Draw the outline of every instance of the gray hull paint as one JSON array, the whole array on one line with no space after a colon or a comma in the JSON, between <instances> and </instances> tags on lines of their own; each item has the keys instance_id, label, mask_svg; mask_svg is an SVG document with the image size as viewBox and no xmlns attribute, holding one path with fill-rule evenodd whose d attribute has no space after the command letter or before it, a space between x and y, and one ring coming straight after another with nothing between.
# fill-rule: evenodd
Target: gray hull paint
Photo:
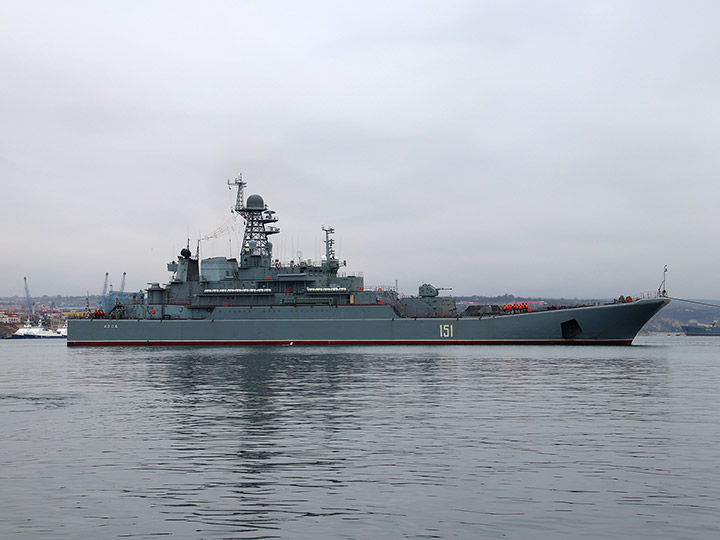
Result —
<instances>
[{"instance_id":1,"label":"gray hull paint","mask_svg":"<svg viewBox=\"0 0 720 540\"><path fill-rule=\"evenodd\" d=\"M687 326L682 326L683 332L688 336L720 336L720 326L697 326L689 325Z\"/></svg>"},{"instance_id":2,"label":"gray hull paint","mask_svg":"<svg viewBox=\"0 0 720 540\"><path fill-rule=\"evenodd\" d=\"M300 309L292 306L255 306L251 308L216 307L210 317L201 320L91 319L77 319L69 321L68 346L115 345L183 345L374 344L629 344L647 321L670 300L658 298L625 303L486 317L402 318L389 306L311 306ZM563 337L562 325L574 319L580 331L570 338Z\"/></svg>"},{"instance_id":3,"label":"gray hull paint","mask_svg":"<svg viewBox=\"0 0 720 540\"><path fill-rule=\"evenodd\" d=\"M191 253L189 246L181 250L177 260L166 265L173 276L165 286L153 282L146 290L112 306L106 314L105 307L86 314L87 318L70 320L68 327L68 346L107 345L167 345L398 344L629 344L645 323L669 301L663 298L634 301L620 296L613 304L554 310L544 304L532 312L527 304L493 305L475 305L460 314L455 297L440 296L439 289L427 283L420 285L417 296L400 296L395 288L366 288L362 275L339 272L347 264L336 257L332 228L323 226L325 253L320 262L299 258L285 263L273 257L271 237L279 232L276 215L257 194L244 198L245 184L240 176L228 183L238 187L235 211L246 223L238 258L213 257L201 259Z\"/></svg>"}]
</instances>

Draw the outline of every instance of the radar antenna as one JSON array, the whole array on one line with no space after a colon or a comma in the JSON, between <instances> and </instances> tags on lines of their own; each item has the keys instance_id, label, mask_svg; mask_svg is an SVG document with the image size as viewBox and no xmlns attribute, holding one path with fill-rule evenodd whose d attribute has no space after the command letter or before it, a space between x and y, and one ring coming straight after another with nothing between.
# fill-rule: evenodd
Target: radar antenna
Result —
<instances>
[{"instance_id":1,"label":"radar antenna","mask_svg":"<svg viewBox=\"0 0 720 540\"><path fill-rule=\"evenodd\" d=\"M270 225L278 221L274 211L269 209L260 195L251 195L245 200L243 191L246 185L240 174L234 181L228 181L228 185L238 185L238 191L236 205L234 211L242 216L245 220L245 227L241 251L241 266L246 267L269 267L272 256L272 243L268 240L268 236L279 233L280 228Z\"/></svg>"}]
</instances>

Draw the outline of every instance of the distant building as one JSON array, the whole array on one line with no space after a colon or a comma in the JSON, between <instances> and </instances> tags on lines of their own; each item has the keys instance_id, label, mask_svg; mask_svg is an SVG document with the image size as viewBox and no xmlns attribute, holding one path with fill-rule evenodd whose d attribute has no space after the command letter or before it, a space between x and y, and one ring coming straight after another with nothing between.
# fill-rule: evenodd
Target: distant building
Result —
<instances>
[{"instance_id":1,"label":"distant building","mask_svg":"<svg viewBox=\"0 0 720 540\"><path fill-rule=\"evenodd\" d=\"M0 312L0 324L19 324L21 321L20 316L15 314L9 314Z\"/></svg>"}]
</instances>

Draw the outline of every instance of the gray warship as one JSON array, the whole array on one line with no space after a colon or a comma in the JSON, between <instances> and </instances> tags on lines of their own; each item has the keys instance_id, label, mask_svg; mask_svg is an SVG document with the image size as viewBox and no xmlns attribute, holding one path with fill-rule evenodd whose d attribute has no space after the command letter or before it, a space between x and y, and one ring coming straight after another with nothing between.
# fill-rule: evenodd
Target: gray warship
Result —
<instances>
[{"instance_id":1,"label":"gray warship","mask_svg":"<svg viewBox=\"0 0 720 540\"><path fill-rule=\"evenodd\" d=\"M108 313L89 313L68 323L68 346L123 346L258 345L392 345L583 344L629 345L646 322L670 301L662 295L641 299L623 298L609 303L556 309L551 306L533 310L526 306L472 305L460 313L455 297L439 295L439 289L427 283L420 285L417 296L403 296L391 288L366 288L362 276L343 273L344 262L336 257L332 227L323 227L325 254L319 262L301 260L285 263L273 258L271 237L279 232L276 213L267 206L260 195L244 196L245 183L240 176L228 182L238 188L234 211L245 219L244 236L239 258L210 257L200 260L186 246L176 260L166 266L173 276L167 284L152 283L145 291L116 304Z\"/></svg>"},{"instance_id":2,"label":"gray warship","mask_svg":"<svg viewBox=\"0 0 720 540\"><path fill-rule=\"evenodd\" d=\"M720 336L720 321L716 320L711 324L705 324L701 323L684 325L681 327L686 336Z\"/></svg>"}]
</instances>

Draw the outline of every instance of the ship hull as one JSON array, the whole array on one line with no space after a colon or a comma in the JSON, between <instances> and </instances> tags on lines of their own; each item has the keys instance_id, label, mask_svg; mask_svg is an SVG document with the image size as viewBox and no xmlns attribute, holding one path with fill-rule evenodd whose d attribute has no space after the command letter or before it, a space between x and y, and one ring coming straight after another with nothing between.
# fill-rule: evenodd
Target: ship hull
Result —
<instances>
[{"instance_id":1,"label":"ship hull","mask_svg":"<svg viewBox=\"0 0 720 540\"><path fill-rule=\"evenodd\" d=\"M12 339L56 339L66 337L59 334L55 335L16 335L14 334L9 337Z\"/></svg>"},{"instance_id":2,"label":"ship hull","mask_svg":"<svg viewBox=\"0 0 720 540\"><path fill-rule=\"evenodd\" d=\"M720 326L705 327L695 326L681 326L686 336L720 336Z\"/></svg>"},{"instance_id":3,"label":"ship hull","mask_svg":"<svg viewBox=\"0 0 720 540\"><path fill-rule=\"evenodd\" d=\"M200 319L78 319L69 321L67 346L130 346L153 345L163 346L220 345L485 345L514 344L629 345L645 323L670 300L659 298L625 303L487 317L438 317L416 318L399 317L390 306L307 306L303 307L255 306L251 308L216 307L210 317Z\"/></svg>"}]
</instances>

